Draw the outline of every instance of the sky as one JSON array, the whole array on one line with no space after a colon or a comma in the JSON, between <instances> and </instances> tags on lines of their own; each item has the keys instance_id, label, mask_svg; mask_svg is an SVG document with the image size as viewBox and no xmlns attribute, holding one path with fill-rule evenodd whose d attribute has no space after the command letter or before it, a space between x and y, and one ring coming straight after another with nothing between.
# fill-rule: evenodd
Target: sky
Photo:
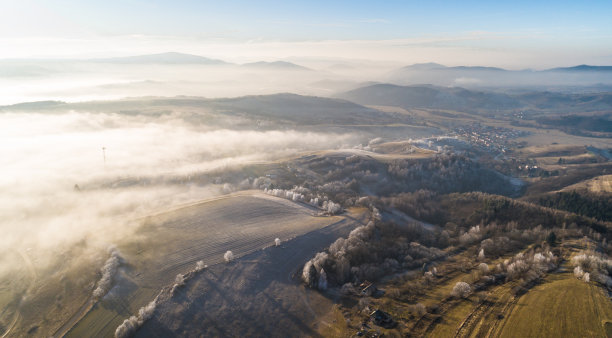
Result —
<instances>
[{"instance_id":1,"label":"sky","mask_svg":"<svg viewBox=\"0 0 612 338\"><path fill-rule=\"evenodd\" d=\"M441 61L447 64L475 64L505 66L510 68L560 66L585 63L594 64L612 64L612 1L402 1L225 1L111 0L102 1L80 0L0 0L0 58L47 57L90 57L128 55L170 51L188 52L235 61L297 57L359 58L399 62L414 62Z\"/></svg>"}]
</instances>

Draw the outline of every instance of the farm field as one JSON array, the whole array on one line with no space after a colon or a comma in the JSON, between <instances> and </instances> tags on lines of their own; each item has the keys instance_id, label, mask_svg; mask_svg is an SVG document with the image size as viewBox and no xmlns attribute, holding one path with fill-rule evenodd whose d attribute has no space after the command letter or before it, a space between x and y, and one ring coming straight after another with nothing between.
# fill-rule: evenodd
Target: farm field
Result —
<instances>
[{"instance_id":1,"label":"farm field","mask_svg":"<svg viewBox=\"0 0 612 338\"><path fill-rule=\"evenodd\" d=\"M612 319L612 305L604 290L593 283L586 283L573 277L572 273L554 274L550 275L544 283L535 287L519 299L516 305L508 316L499 333L500 337L557 337L561 336L588 337L607 337L610 333L610 323Z\"/></svg>"},{"instance_id":2,"label":"farm field","mask_svg":"<svg viewBox=\"0 0 612 338\"><path fill-rule=\"evenodd\" d=\"M594 192L612 192L612 175L604 175L596 178L591 181L589 185L589 190L593 191Z\"/></svg>"},{"instance_id":3,"label":"farm field","mask_svg":"<svg viewBox=\"0 0 612 338\"><path fill-rule=\"evenodd\" d=\"M612 175L602 175L591 179L583 181L573 185L567 187L563 189L563 191L584 190L595 193L612 193Z\"/></svg>"},{"instance_id":4,"label":"farm field","mask_svg":"<svg viewBox=\"0 0 612 338\"><path fill-rule=\"evenodd\" d=\"M386 292L381 296L368 298L368 310L353 312L359 299L343 298L328 316L331 320L323 321L318 332L323 336L346 337L354 336L356 329L365 335L376 334L394 337L408 332L414 336L437 337L559 337L563 336L582 337L609 337L612 327L612 306L605 288L595 282L587 283L574 277L571 257L593 245L581 240L570 240L560 249L565 260L559 268L547 274L524 293L516 291L521 281L509 281L474 292L465 299L450 296L453 286L458 282L474 283L475 270L451 270L438 277L436 283L408 302L398 300L398 295L409 292L410 284L403 286L392 282L379 284ZM396 326L388 328L373 325L359 324L368 322L369 312L377 308L387 312L398 322ZM414 304L422 304L424 313L420 314L415 313ZM500 263L510 257L506 256L490 262L490 266ZM447 263L448 267L438 266L441 272L457 264ZM412 275L422 275L417 270ZM528 246L525 251L533 249Z\"/></svg>"},{"instance_id":5,"label":"farm field","mask_svg":"<svg viewBox=\"0 0 612 338\"><path fill-rule=\"evenodd\" d=\"M612 306L604 289L594 283L586 283L575 278L570 263L566 262L557 272L552 272L534 287L522 295L514 295L511 291L516 283L512 282L494 287L487 291L484 301L478 301L474 296L452 305L449 311L442 313L441 319L430 333L436 337L465 337L482 336L505 337L553 337L566 336L603 337L609 336L609 327L612 316Z\"/></svg>"},{"instance_id":6,"label":"farm field","mask_svg":"<svg viewBox=\"0 0 612 338\"><path fill-rule=\"evenodd\" d=\"M442 314L441 319L430 333L436 337L464 337L483 336L506 337L556 337L563 336L608 337L612 318L612 306L604 289L594 283L586 283L574 277L571 265L567 262L556 272L552 272L535 286L522 295L514 295L511 291L516 283L512 282L494 287L487 292L484 301L480 302L473 296L452 306L449 311Z\"/></svg>"},{"instance_id":7,"label":"farm field","mask_svg":"<svg viewBox=\"0 0 612 338\"><path fill-rule=\"evenodd\" d=\"M278 247L271 247L248 254L233 262L214 265L197 274L182 287L157 306L154 317L145 323L137 333L137 337L195 336L203 334L205 336L256 336L285 337L288 331L294 335L309 336L316 335L315 324L325 319L333 304L333 299L305 287L300 281L300 267L314 252L331 243L339 236L345 236L356 226L362 224L365 212L358 210L352 210L338 221L328 226L294 238L283 243Z\"/></svg>"},{"instance_id":8,"label":"farm field","mask_svg":"<svg viewBox=\"0 0 612 338\"><path fill-rule=\"evenodd\" d=\"M284 241L341 221L343 217L313 217L314 210L306 206L278 198L269 196L257 191L248 191L214 199L143 219L143 225L130 240L117 245L126 262L118 271L115 285L107 295L91 307L75 325L67 331L66 337L78 337L86 334L104 337L112 336L117 326L141 307L151 301L163 287L172 284L177 274L192 270L196 262L201 260L208 265L213 265L222 261L224 252L231 250L237 258L271 245L276 237Z\"/></svg>"}]
</instances>

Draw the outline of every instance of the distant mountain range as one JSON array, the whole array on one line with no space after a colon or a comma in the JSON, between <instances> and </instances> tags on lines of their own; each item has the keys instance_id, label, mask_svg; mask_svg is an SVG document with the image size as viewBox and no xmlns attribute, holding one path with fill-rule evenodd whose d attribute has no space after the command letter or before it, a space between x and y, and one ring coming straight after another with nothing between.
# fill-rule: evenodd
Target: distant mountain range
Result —
<instances>
[{"instance_id":1,"label":"distant mountain range","mask_svg":"<svg viewBox=\"0 0 612 338\"><path fill-rule=\"evenodd\" d=\"M226 62L221 60L208 58L195 55L172 52L165 53L135 56L121 57L97 59L89 60L94 62L128 64L205 64L216 65L229 64Z\"/></svg>"},{"instance_id":2,"label":"distant mountain range","mask_svg":"<svg viewBox=\"0 0 612 338\"><path fill-rule=\"evenodd\" d=\"M612 66L599 66L583 65L579 65L579 66L560 68L553 68L545 71L552 72L581 72L586 71L591 72L595 71L608 72L612 72Z\"/></svg>"},{"instance_id":3,"label":"distant mountain range","mask_svg":"<svg viewBox=\"0 0 612 338\"><path fill-rule=\"evenodd\" d=\"M167 53L153 54L146 55L122 57L98 59L94 59L89 61L97 62L119 64L155 64L178 65L236 65L236 64L217 59L214 59L196 55L172 52ZM282 61L274 61L272 62L261 61L242 64L240 66L253 69L272 70L281 70L308 71L311 69L290 62Z\"/></svg>"},{"instance_id":4,"label":"distant mountain range","mask_svg":"<svg viewBox=\"0 0 612 338\"><path fill-rule=\"evenodd\" d=\"M197 55L174 52L167 52L165 53L151 54L132 56L106 58L84 59L0 59L0 63L16 64L28 64L69 63L87 62L117 64L152 64L175 65L238 65L218 59L209 58ZM272 62L260 61L258 62L247 63L240 65L249 68L271 69L284 70L310 70L309 68L286 61L274 61Z\"/></svg>"},{"instance_id":5,"label":"distant mountain range","mask_svg":"<svg viewBox=\"0 0 612 338\"><path fill-rule=\"evenodd\" d=\"M428 84L443 86L484 87L535 87L580 86L598 84L612 84L612 66L599 66L581 65L573 67L555 68L538 71L530 70L509 70L493 67L469 66L461 66L449 67L435 63L424 63L403 67L388 73L384 81L401 85Z\"/></svg>"},{"instance_id":6,"label":"distant mountain range","mask_svg":"<svg viewBox=\"0 0 612 338\"><path fill-rule=\"evenodd\" d=\"M189 116L190 121L197 122L201 120L211 124L211 115L226 116L239 116L243 119L255 121L260 120L271 121L275 123L287 123L301 126L312 125L354 125L369 124L376 125L405 122L408 118L403 115L384 112L341 99L297 95L288 93L269 95L259 95L230 98L209 99L198 97L174 97L170 98L156 97L147 97L108 101L100 101L69 103L58 101L46 101L23 103L6 106L0 106L0 112L9 111L28 111L47 112L74 110L84 110L94 112L108 112L133 115L159 114L170 110L174 107L192 107L196 112ZM196 111L206 111L202 115Z\"/></svg>"},{"instance_id":7,"label":"distant mountain range","mask_svg":"<svg viewBox=\"0 0 612 338\"><path fill-rule=\"evenodd\" d=\"M510 70L494 67L470 66L456 66L450 67L436 63L423 63L406 66L383 74L381 68L368 69L368 66L334 60L332 66L319 62L319 68L313 69L287 61L261 61L239 64L197 55L174 52L109 58L83 59L0 59L0 77L13 79L28 78L43 78L59 75L66 76L90 72L107 71L97 65L105 64L129 73L133 65L155 65L167 67L184 66L186 72L179 74L181 78L171 80L181 82L178 87L185 87L187 82L192 81L190 66L204 72L210 67L229 72L218 77L219 81L233 82L240 85L252 80L253 73L262 73L269 72L270 78L274 80L269 86L274 87L278 82L283 84L265 93L288 90L310 94L327 95L334 92L356 87L361 81L373 81L403 86L428 85L443 87L461 87L469 90L515 92L538 92L549 91L565 93L591 93L612 91L612 66L581 65L570 67L561 67L542 70ZM153 72L141 81L156 80L161 85L171 72ZM138 92L146 94L150 87L141 87ZM292 73L302 72L303 77L293 77ZM465 104L466 109L471 106L470 99L466 102L459 100ZM500 103L499 98L485 104ZM239 94L254 93L249 91L243 91ZM241 87L232 83L231 88ZM138 87L132 84L131 88ZM142 76L141 72L136 76ZM197 93L193 91L185 93ZM173 92L179 94L184 92Z\"/></svg>"},{"instance_id":8,"label":"distant mountain range","mask_svg":"<svg viewBox=\"0 0 612 338\"><path fill-rule=\"evenodd\" d=\"M612 110L612 93L574 94L570 94L547 92L530 92L515 94L511 94L488 91L472 90L459 87L442 87L427 85L402 86L390 84L373 84L342 93L336 96L362 105L398 106L407 109L414 108L443 109L467 112L485 112L524 109L547 110L553 109L558 112L596 111Z\"/></svg>"},{"instance_id":9,"label":"distant mountain range","mask_svg":"<svg viewBox=\"0 0 612 338\"><path fill-rule=\"evenodd\" d=\"M455 71L490 71L513 72L547 72L580 71L612 71L612 66L603 66L581 65L570 67L560 67L542 70L540 71L535 71L527 69L525 70L507 70L502 68L494 67L472 66L456 66L450 67L436 63L420 63L403 67L399 70L432 70Z\"/></svg>"},{"instance_id":10,"label":"distant mountain range","mask_svg":"<svg viewBox=\"0 0 612 338\"><path fill-rule=\"evenodd\" d=\"M310 71L311 69L289 62L284 61L280 61L270 62L261 61L257 62L242 64L243 67L254 68L264 69L283 70L291 70L306 71Z\"/></svg>"},{"instance_id":11,"label":"distant mountain range","mask_svg":"<svg viewBox=\"0 0 612 338\"><path fill-rule=\"evenodd\" d=\"M236 65L222 60L209 58L196 55L173 52L167 53L154 54L135 56L121 57L98 59L93 59L89 61L98 62L120 64L163 64L174 65L183 64L187 65L191 64L210 65ZM272 70L309 70L311 69L289 62L281 61L268 62L264 61L241 64L242 67Z\"/></svg>"},{"instance_id":12,"label":"distant mountain range","mask_svg":"<svg viewBox=\"0 0 612 338\"><path fill-rule=\"evenodd\" d=\"M450 110L471 113L488 113L523 110L532 111L552 112L556 114L592 112L612 112L612 92L577 94L569 94L554 92L539 92L507 93L468 89L459 87L443 87L427 85L402 86L390 84L370 84L365 86L338 94L333 98L306 96L286 93L210 99L198 97L147 97L108 101L100 101L76 103L67 103L59 101L46 101L22 103L8 106L0 106L0 111L30 110L83 109L90 111L100 111L132 109L138 110L147 106L189 106L208 109L225 114L243 114L265 118L278 119L310 124L324 123L329 120L338 123L392 123L399 115L386 113L365 106L394 106L406 109L433 109Z\"/></svg>"},{"instance_id":13,"label":"distant mountain range","mask_svg":"<svg viewBox=\"0 0 612 338\"><path fill-rule=\"evenodd\" d=\"M421 63L419 64L415 64L404 67L399 70L434 70L457 71L508 71L501 68L494 67L472 66L458 66L450 67L435 63Z\"/></svg>"}]
</instances>

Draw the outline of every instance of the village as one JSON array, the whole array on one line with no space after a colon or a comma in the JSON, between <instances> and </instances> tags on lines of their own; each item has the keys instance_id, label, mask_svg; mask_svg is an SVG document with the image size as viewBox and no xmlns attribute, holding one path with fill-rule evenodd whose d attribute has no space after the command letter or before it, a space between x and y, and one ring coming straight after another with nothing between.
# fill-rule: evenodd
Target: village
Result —
<instances>
[{"instance_id":1,"label":"village","mask_svg":"<svg viewBox=\"0 0 612 338\"><path fill-rule=\"evenodd\" d=\"M515 140L521 137L528 136L529 132L513 129L483 125L479 123L474 123L469 125L454 128L451 134L466 140L476 147L495 154L505 154L509 148L518 148L521 144Z\"/></svg>"}]
</instances>

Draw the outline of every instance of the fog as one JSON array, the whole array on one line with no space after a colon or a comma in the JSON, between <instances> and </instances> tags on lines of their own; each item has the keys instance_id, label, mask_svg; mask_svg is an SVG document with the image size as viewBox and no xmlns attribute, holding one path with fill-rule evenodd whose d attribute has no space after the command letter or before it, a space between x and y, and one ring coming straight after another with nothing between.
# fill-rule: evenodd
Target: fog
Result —
<instances>
[{"instance_id":1,"label":"fog","mask_svg":"<svg viewBox=\"0 0 612 338\"><path fill-rule=\"evenodd\" d=\"M131 236L134 230L131 220L199 200L221 194L223 182L214 178L230 169L253 163L258 163L293 156L301 151L335 148L356 142L354 136L347 134L328 134L297 131L260 131L215 129L207 125L194 126L172 116L152 117L80 112L71 111L62 113L0 113L0 189L3 193L0 197L0 230L4 234L0 239L3 274L21 264L5 254L11 252L28 252L37 267L45 267L76 243L85 244L107 260L106 248L113 244L120 244L121 239ZM210 175L210 180L202 180L203 175Z\"/></svg>"},{"instance_id":2,"label":"fog","mask_svg":"<svg viewBox=\"0 0 612 338\"><path fill-rule=\"evenodd\" d=\"M600 91L612 85L609 68L582 66L574 68L560 68L537 71L529 69L513 71L497 68L475 67L448 67L441 65L429 63L409 66L390 72L387 81L396 84L404 85L427 84L449 87L480 88L484 89L499 88L511 88L523 91L532 90L558 90L574 92L583 90Z\"/></svg>"},{"instance_id":3,"label":"fog","mask_svg":"<svg viewBox=\"0 0 612 338\"><path fill-rule=\"evenodd\" d=\"M174 53L164 53L151 55L104 59L70 59L46 60L42 59L0 60L0 90L5 94L0 97L0 105L46 100L79 101L102 100L144 96L174 96L181 95L213 98L271 94L282 92L319 96L332 96L374 82L383 82L403 85L410 84L430 84L442 86L476 88L498 88L566 89L577 86L601 90L601 86L611 86L609 70L581 69L577 70L558 69L554 71L537 71L531 70L511 71L495 68L471 67L447 67L435 64L421 64L413 65L394 62L331 58L292 58L283 60L275 59L239 64L193 55ZM285 60L295 60L291 64Z\"/></svg>"},{"instance_id":4,"label":"fog","mask_svg":"<svg viewBox=\"0 0 612 338\"><path fill-rule=\"evenodd\" d=\"M313 62L314 68L310 68L301 63L289 64L277 63L233 64L225 63L212 65L192 63L123 63L120 58L97 62L90 60L60 60L56 61L44 60L0 60L0 89L4 94L0 99L0 105L46 100L83 101L141 96L174 96L178 95L197 96L212 98L289 92L308 95L328 96L340 91L351 89L366 81L380 79L393 68L386 64L341 62L328 61L324 62Z\"/></svg>"}]
</instances>

